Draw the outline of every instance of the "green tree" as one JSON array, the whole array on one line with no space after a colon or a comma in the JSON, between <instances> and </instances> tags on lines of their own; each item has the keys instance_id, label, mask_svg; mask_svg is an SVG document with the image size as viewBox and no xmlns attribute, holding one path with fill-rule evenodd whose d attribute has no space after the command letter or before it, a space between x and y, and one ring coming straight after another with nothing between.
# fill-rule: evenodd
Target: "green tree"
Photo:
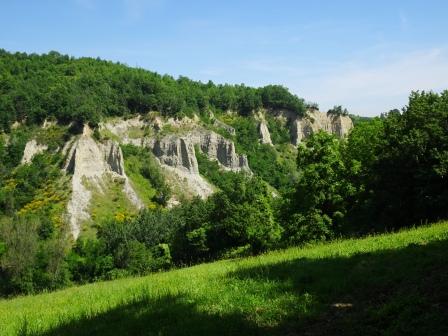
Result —
<instances>
[{"instance_id":1,"label":"green tree","mask_svg":"<svg viewBox=\"0 0 448 336\"><path fill-rule=\"evenodd\" d=\"M374 226L372 220L375 216L372 200L373 190L373 185L376 179L376 176L373 170L383 149L384 135L384 128L383 119L379 118L373 118L368 121L357 124L348 136L346 145L343 148L343 158L346 168L346 177L355 188L355 192L348 201L347 219L344 230L348 232L365 232L371 231Z\"/></svg>"},{"instance_id":2,"label":"green tree","mask_svg":"<svg viewBox=\"0 0 448 336\"><path fill-rule=\"evenodd\" d=\"M264 107L275 109L286 109L292 111L296 113L300 116L303 116L305 112L305 105L303 99L298 98L297 96L290 93L287 88L280 85L269 85L260 89L261 93L262 103Z\"/></svg>"},{"instance_id":3,"label":"green tree","mask_svg":"<svg viewBox=\"0 0 448 336\"><path fill-rule=\"evenodd\" d=\"M240 86L238 90L239 90L239 98L237 102L239 112L245 116L251 115L250 114L262 106L261 98L257 91L254 89L243 86Z\"/></svg>"},{"instance_id":4,"label":"green tree","mask_svg":"<svg viewBox=\"0 0 448 336\"><path fill-rule=\"evenodd\" d=\"M65 259L67 252L67 241L64 235L55 236L51 239L43 240L39 238L38 230L41 225L40 219L34 215L25 217L3 218L0 222L0 240L3 251L0 256L0 293L6 294L31 293L47 289L54 289L69 285L69 273Z\"/></svg>"},{"instance_id":5,"label":"green tree","mask_svg":"<svg viewBox=\"0 0 448 336\"><path fill-rule=\"evenodd\" d=\"M378 149L378 158L371 171L374 209L377 223L383 226L399 227L448 217L448 211L446 206L448 199L448 133L447 129L448 111L448 90L439 94L428 92L413 92L410 97L408 106L401 113L397 111L391 111L384 120L383 140Z\"/></svg>"},{"instance_id":6,"label":"green tree","mask_svg":"<svg viewBox=\"0 0 448 336\"><path fill-rule=\"evenodd\" d=\"M336 106L335 106L327 111L327 115L342 116L348 116L349 114L348 110L340 105Z\"/></svg>"},{"instance_id":7,"label":"green tree","mask_svg":"<svg viewBox=\"0 0 448 336\"><path fill-rule=\"evenodd\" d=\"M295 192L287 206L290 210L290 214L287 220L285 236L288 243L300 243L310 240L318 240L330 238L341 229L343 219L346 214L347 200L350 195L354 193L354 188L346 179L346 168L341 153L342 142L331 135L322 131L315 134L298 147L297 161L299 176Z\"/></svg>"},{"instance_id":8,"label":"green tree","mask_svg":"<svg viewBox=\"0 0 448 336\"><path fill-rule=\"evenodd\" d=\"M27 221L22 219L8 220L4 218L0 224L0 239L4 242L5 250L0 260L0 267L5 276L2 280L2 292L7 293L21 292L30 293L34 291L33 276L34 269L37 265L38 239L37 229L39 224L36 220Z\"/></svg>"},{"instance_id":9,"label":"green tree","mask_svg":"<svg viewBox=\"0 0 448 336\"><path fill-rule=\"evenodd\" d=\"M210 221L213 225L210 234L210 244L215 251L223 251L227 249L243 246L249 244L252 252L257 253L273 246L279 241L281 234L281 228L274 218L271 195L265 183L258 178L246 176L243 174L238 174L231 184L227 185L223 190L223 192L215 194L212 198L214 205Z\"/></svg>"}]
</instances>

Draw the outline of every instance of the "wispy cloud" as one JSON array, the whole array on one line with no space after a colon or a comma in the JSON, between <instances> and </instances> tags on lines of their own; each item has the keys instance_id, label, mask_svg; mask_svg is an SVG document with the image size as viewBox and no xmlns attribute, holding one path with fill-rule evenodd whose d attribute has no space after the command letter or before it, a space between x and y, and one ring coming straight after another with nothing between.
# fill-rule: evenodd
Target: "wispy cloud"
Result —
<instances>
[{"instance_id":1,"label":"wispy cloud","mask_svg":"<svg viewBox=\"0 0 448 336\"><path fill-rule=\"evenodd\" d=\"M414 90L431 90L438 91L448 88L448 50L444 48L435 48L397 56L376 65L349 63L341 65L326 75L320 77L307 79L308 85L302 86L300 92L310 100L317 101L326 108L336 104L341 104L345 105L354 112L369 115L379 114L395 107L400 107L406 104L409 93Z\"/></svg>"}]
</instances>

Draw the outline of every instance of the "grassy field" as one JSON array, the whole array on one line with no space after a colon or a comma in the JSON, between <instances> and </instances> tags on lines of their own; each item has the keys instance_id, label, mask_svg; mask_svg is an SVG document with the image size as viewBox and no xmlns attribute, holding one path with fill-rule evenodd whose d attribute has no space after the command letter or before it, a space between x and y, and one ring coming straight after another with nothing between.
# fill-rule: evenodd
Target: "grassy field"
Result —
<instances>
[{"instance_id":1,"label":"grassy field","mask_svg":"<svg viewBox=\"0 0 448 336\"><path fill-rule=\"evenodd\" d=\"M131 278L82 286L51 293L0 301L0 335L265 335L448 335L448 222L436 224L391 234L369 237L357 240L344 240L301 248L293 248L250 258L217 262L138 278Z\"/></svg>"}]
</instances>

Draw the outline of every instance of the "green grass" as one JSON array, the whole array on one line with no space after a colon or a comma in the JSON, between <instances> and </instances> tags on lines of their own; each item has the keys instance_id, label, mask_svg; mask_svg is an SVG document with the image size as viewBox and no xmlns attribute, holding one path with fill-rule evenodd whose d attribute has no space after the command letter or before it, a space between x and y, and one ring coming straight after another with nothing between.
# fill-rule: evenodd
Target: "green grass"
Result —
<instances>
[{"instance_id":1,"label":"green grass","mask_svg":"<svg viewBox=\"0 0 448 336\"><path fill-rule=\"evenodd\" d=\"M99 131L100 133L101 139L110 139L119 143L121 142L121 141L120 137L115 134L109 130L105 128L104 128Z\"/></svg>"},{"instance_id":2,"label":"green grass","mask_svg":"<svg viewBox=\"0 0 448 336\"><path fill-rule=\"evenodd\" d=\"M81 236L93 238L96 236L96 227L98 219L107 220L114 218L119 214L127 215L134 214L138 212L137 208L132 204L123 191L124 180L120 178L115 178L106 173L100 186L94 185L84 180L85 185L92 193L92 197L89 212L92 218L84 223L83 222Z\"/></svg>"},{"instance_id":3,"label":"green grass","mask_svg":"<svg viewBox=\"0 0 448 336\"><path fill-rule=\"evenodd\" d=\"M130 144L121 146L124 156L125 169L133 187L139 197L147 207L152 208L157 207L154 198L158 192L166 193L169 192L162 169L153 154L147 149L141 148Z\"/></svg>"},{"instance_id":4,"label":"green grass","mask_svg":"<svg viewBox=\"0 0 448 336\"><path fill-rule=\"evenodd\" d=\"M55 124L45 129L39 127L35 132L35 137L38 143L47 145L50 151L54 151L58 148L63 147L65 143L70 137L68 132L69 128L68 126L63 126Z\"/></svg>"},{"instance_id":5,"label":"green grass","mask_svg":"<svg viewBox=\"0 0 448 336\"><path fill-rule=\"evenodd\" d=\"M301 248L292 248L249 258L216 262L143 277L96 283L55 292L0 301L0 329L3 335L122 335L442 335L448 334L447 314L448 310L448 221L395 233L358 239L344 240Z\"/></svg>"},{"instance_id":6,"label":"green grass","mask_svg":"<svg viewBox=\"0 0 448 336\"><path fill-rule=\"evenodd\" d=\"M136 192L139 197L143 202L147 206L153 204L152 198L155 196L157 191L152 185L150 181L141 174L141 169L145 163L139 157L135 156L125 157L125 171L131 182L132 186Z\"/></svg>"}]
</instances>

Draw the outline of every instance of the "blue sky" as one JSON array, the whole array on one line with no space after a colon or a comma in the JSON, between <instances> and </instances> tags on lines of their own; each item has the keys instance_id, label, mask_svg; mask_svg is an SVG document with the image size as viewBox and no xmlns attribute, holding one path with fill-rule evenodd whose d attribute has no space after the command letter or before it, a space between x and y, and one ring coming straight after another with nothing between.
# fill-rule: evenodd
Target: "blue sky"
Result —
<instances>
[{"instance_id":1,"label":"blue sky","mask_svg":"<svg viewBox=\"0 0 448 336\"><path fill-rule=\"evenodd\" d=\"M405 105L411 90L429 90L440 91L448 88L448 1L425 0L353 1L335 0L295 1L229 0L225 1L135 0L68 0L50 1L0 0L0 47L10 51L21 51L42 53L52 50L75 56L91 56L120 62L175 76L184 75L202 81L212 80L218 83L241 83L257 86L273 83L285 85L293 92L309 101L316 102L325 110L335 105L345 105L351 112L362 115L374 115Z\"/></svg>"}]
</instances>

